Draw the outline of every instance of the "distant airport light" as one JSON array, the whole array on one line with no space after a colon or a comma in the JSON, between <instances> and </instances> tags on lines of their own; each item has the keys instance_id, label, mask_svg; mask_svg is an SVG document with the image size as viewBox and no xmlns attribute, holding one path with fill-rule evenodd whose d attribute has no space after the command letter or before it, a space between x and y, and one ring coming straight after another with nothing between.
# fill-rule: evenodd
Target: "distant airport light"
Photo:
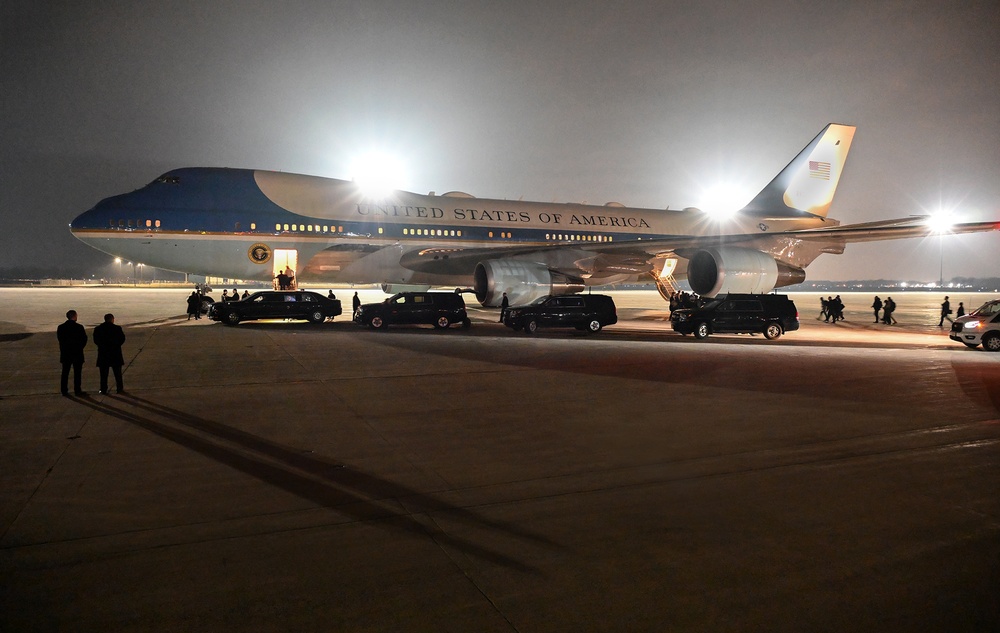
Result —
<instances>
[{"instance_id":1,"label":"distant airport light","mask_svg":"<svg viewBox=\"0 0 1000 633\"><path fill-rule=\"evenodd\" d=\"M385 198L395 190L404 186L406 178L406 171L398 158L382 153L373 152L358 158L353 164L351 170L353 180L359 187L366 198L378 199Z\"/></svg>"},{"instance_id":2,"label":"distant airport light","mask_svg":"<svg viewBox=\"0 0 1000 633\"><path fill-rule=\"evenodd\" d=\"M733 218L745 204L745 195L739 188L727 183L719 183L703 191L700 202L697 206L705 213L719 222Z\"/></svg>"}]
</instances>

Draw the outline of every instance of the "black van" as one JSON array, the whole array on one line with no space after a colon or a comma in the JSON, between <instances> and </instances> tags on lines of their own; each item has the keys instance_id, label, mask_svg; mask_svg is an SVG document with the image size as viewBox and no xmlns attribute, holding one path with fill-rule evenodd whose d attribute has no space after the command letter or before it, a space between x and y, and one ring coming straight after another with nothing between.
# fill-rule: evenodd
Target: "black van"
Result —
<instances>
[{"instance_id":1,"label":"black van","mask_svg":"<svg viewBox=\"0 0 1000 633\"><path fill-rule=\"evenodd\" d=\"M615 324L617 320L616 306L610 296L596 294L545 296L526 306L508 308L503 320L505 325L517 331L523 329L525 333L532 334L540 327L574 327L578 330L594 333L600 331L605 326Z\"/></svg>"},{"instance_id":2,"label":"black van","mask_svg":"<svg viewBox=\"0 0 1000 633\"><path fill-rule=\"evenodd\" d=\"M702 339L713 333L762 333L767 339L772 340L789 331L793 331L799 328L798 312L793 302L787 295L767 294L731 294L703 299L699 307L674 310L671 314L671 325L673 330L684 335L693 333L696 338Z\"/></svg>"},{"instance_id":3,"label":"black van","mask_svg":"<svg viewBox=\"0 0 1000 633\"><path fill-rule=\"evenodd\" d=\"M362 304L353 316L355 323L375 329L385 329L391 324L430 324L439 329L446 328L455 323L460 323L465 327L469 327L471 322L467 315L466 306L461 295L453 292L404 292L393 295L380 303Z\"/></svg>"}]
</instances>

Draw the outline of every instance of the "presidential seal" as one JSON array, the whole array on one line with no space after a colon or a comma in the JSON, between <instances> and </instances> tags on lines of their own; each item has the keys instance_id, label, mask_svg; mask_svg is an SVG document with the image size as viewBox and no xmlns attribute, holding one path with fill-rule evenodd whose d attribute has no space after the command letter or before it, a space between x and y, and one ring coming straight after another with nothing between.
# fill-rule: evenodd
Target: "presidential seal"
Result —
<instances>
[{"instance_id":1,"label":"presidential seal","mask_svg":"<svg viewBox=\"0 0 1000 633\"><path fill-rule=\"evenodd\" d=\"M272 251L266 244L260 243L256 243L249 248L248 252L248 256L251 261L256 264L265 264L271 259Z\"/></svg>"}]
</instances>

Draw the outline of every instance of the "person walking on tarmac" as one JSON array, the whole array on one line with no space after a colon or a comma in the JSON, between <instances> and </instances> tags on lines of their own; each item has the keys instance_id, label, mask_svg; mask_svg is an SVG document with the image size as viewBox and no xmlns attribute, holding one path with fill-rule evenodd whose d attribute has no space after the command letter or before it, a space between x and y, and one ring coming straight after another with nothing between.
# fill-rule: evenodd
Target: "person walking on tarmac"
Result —
<instances>
[{"instance_id":1,"label":"person walking on tarmac","mask_svg":"<svg viewBox=\"0 0 1000 633\"><path fill-rule=\"evenodd\" d=\"M939 327L943 327L943 321L946 319L953 324L953 319L949 316L952 312L950 305L949 297L945 296L943 303L941 305L941 310L940 314Z\"/></svg>"},{"instance_id":2,"label":"person walking on tarmac","mask_svg":"<svg viewBox=\"0 0 1000 633\"><path fill-rule=\"evenodd\" d=\"M873 302L872 307L874 311L874 315L875 319L874 323L879 323L880 319L879 314L883 306L882 300L876 295Z\"/></svg>"},{"instance_id":3,"label":"person walking on tarmac","mask_svg":"<svg viewBox=\"0 0 1000 633\"><path fill-rule=\"evenodd\" d=\"M93 335L94 342L98 349L97 364L100 376L100 394L105 395L109 394L108 381L109 369L113 371L116 383L116 392L120 394L124 393L122 374L122 367L124 363L122 351L122 346L125 341L125 336L122 328L114 323L114 315L109 313L104 315L104 322L94 328Z\"/></svg>"}]
</instances>

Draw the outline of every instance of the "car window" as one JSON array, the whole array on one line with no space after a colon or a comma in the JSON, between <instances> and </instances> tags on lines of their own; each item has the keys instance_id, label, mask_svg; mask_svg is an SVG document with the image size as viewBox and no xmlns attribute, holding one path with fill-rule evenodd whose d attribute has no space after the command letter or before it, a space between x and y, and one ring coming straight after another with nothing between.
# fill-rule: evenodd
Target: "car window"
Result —
<instances>
[{"instance_id":1,"label":"car window","mask_svg":"<svg viewBox=\"0 0 1000 633\"><path fill-rule=\"evenodd\" d=\"M973 316L988 316L1000 313L1000 302L993 302L985 304L972 313Z\"/></svg>"},{"instance_id":2,"label":"car window","mask_svg":"<svg viewBox=\"0 0 1000 633\"><path fill-rule=\"evenodd\" d=\"M583 307L584 303L583 299L580 297L562 297L562 305L570 307Z\"/></svg>"},{"instance_id":3,"label":"car window","mask_svg":"<svg viewBox=\"0 0 1000 633\"><path fill-rule=\"evenodd\" d=\"M287 302L295 302L296 300L296 296L294 295L284 295L284 301Z\"/></svg>"},{"instance_id":4,"label":"car window","mask_svg":"<svg viewBox=\"0 0 1000 633\"><path fill-rule=\"evenodd\" d=\"M734 302L737 310L747 312L759 312L763 310L759 301L751 300L739 300Z\"/></svg>"},{"instance_id":5,"label":"car window","mask_svg":"<svg viewBox=\"0 0 1000 633\"><path fill-rule=\"evenodd\" d=\"M264 295L257 295L259 296L255 296L252 300L252 302L256 303L260 303L264 301L265 297Z\"/></svg>"},{"instance_id":6,"label":"car window","mask_svg":"<svg viewBox=\"0 0 1000 633\"><path fill-rule=\"evenodd\" d=\"M425 295L414 295L412 298L412 302L415 304L423 304L430 303L430 298Z\"/></svg>"},{"instance_id":7,"label":"car window","mask_svg":"<svg viewBox=\"0 0 1000 633\"><path fill-rule=\"evenodd\" d=\"M299 300L305 302L315 302L316 300L314 296L309 294L303 294L299 295Z\"/></svg>"}]
</instances>

